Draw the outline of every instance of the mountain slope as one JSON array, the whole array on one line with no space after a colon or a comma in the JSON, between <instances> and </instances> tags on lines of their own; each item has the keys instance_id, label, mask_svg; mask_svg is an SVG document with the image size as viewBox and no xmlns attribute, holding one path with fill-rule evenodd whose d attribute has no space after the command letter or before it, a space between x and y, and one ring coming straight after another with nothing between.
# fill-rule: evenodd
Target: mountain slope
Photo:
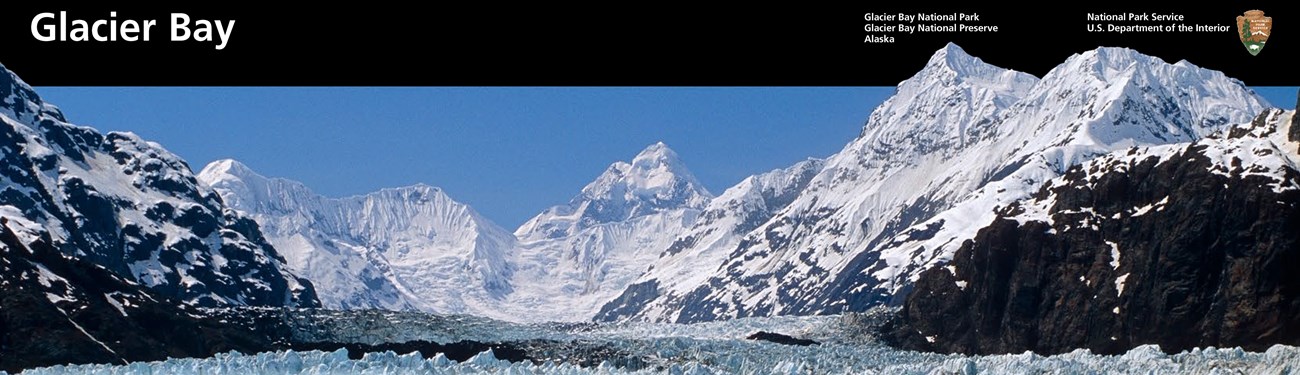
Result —
<instances>
[{"instance_id":1,"label":"mountain slope","mask_svg":"<svg viewBox=\"0 0 1300 375\"><path fill-rule=\"evenodd\" d=\"M661 142L649 146L635 157L631 163L617 162L611 165L594 181L584 187L579 195L575 197L567 204L550 208L521 225L515 233L520 240L525 242L574 236L583 230L600 224L618 222L684 207L702 208L712 196L681 162L676 153Z\"/></svg>"},{"instance_id":2,"label":"mountain slope","mask_svg":"<svg viewBox=\"0 0 1300 375\"><path fill-rule=\"evenodd\" d=\"M646 267L670 246L675 237L691 226L712 197L669 147L661 142L649 146L633 158L631 162L615 162L567 204L546 210L520 227L516 232L520 239L517 268L513 282L517 291L502 302L500 309L511 319L569 321L589 320L603 304L618 295L634 280L646 271Z\"/></svg>"},{"instance_id":3,"label":"mountain slope","mask_svg":"<svg viewBox=\"0 0 1300 375\"><path fill-rule=\"evenodd\" d=\"M279 254L263 239L257 224L227 208L216 193L197 183L185 162L155 143L145 141L130 133L101 133L91 128L69 124L57 108L48 104L14 74L0 66L0 166L0 205L13 212L12 216L36 223L49 238L49 245L66 255L103 267L129 281L141 284L166 297L199 306L244 305L290 306L319 306L311 284L290 272Z\"/></svg>"},{"instance_id":4,"label":"mountain slope","mask_svg":"<svg viewBox=\"0 0 1300 375\"><path fill-rule=\"evenodd\" d=\"M977 228L992 220L994 207L1026 196L1042 183L1075 165L1107 152L1136 145L1193 141L1232 122L1247 121L1266 104L1238 81L1186 63L1171 64L1125 49L1103 48L1073 56L1041 79L988 65L951 44L936 52L922 70L899 86L897 93L874 111L860 136L826 161L826 165L788 208L745 236L721 267L703 264L704 269L716 269L704 283L671 287L689 293L658 298L675 301L651 314L629 311L603 318L688 322L745 316L831 313L862 310L881 303L897 303L920 271L949 259L955 248Z\"/></svg>"},{"instance_id":5,"label":"mountain slope","mask_svg":"<svg viewBox=\"0 0 1300 375\"><path fill-rule=\"evenodd\" d=\"M438 188L421 185L383 190L366 195L334 199L317 195L300 183L279 178L266 178L234 160L221 160L208 164L198 178L212 187L234 208L248 213L261 224L269 239L284 254L291 267L315 282L325 306L336 308L378 308L394 310L416 309L444 313L481 313L491 309L490 302L512 292L510 259L515 243L514 237L467 206L453 200Z\"/></svg>"},{"instance_id":6,"label":"mountain slope","mask_svg":"<svg viewBox=\"0 0 1300 375\"><path fill-rule=\"evenodd\" d=\"M441 313L468 313L513 321L587 321L603 304L618 294L686 228L690 226L712 197L666 145L656 142L629 162L615 162L567 204L550 208L515 230L520 240L461 203L453 201L439 189L422 185L381 191L361 196L334 199L317 195L299 182L261 176L233 159L210 163L200 174L200 180L211 186L233 207L254 217L294 269L314 281L325 305L337 308L415 309Z\"/></svg>"},{"instance_id":7,"label":"mountain slope","mask_svg":"<svg viewBox=\"0 0 1300 375\"><path fill-rule=\"evenodd\" d=\"M694 225L675 239L670 246L661 252L644 274L639 277L616 299L604 305L595 320L614 320L625 314L634 313L645 315L667 315L665 320L676 320L675 312L666 310L694 287L706 281L713 268L725 263L730 252L742 240L744 235L768 220L790 204L824 166L824 160L810 159L784 169L780 169L747 178L710 201Z\"/></svg>"},{"instance_id":8,"label":"mountain slope","mask_svg":"<svg viewBox=\"0 0 1300 375\"><path fill-rule=\"evenodd\" d=\"M147 361L186 357L201 357L233 350L249 352L273 347L272 341L261 333L198 316L198 311L187 308L101 266L79 258L67 256L52 246L50 236L40 224L26 219L14 206L0 206L0 371L15 372L34 367L82 363L101 363L120 364L132 361Z\"/></svg>"},{"instance_id":9,"label":"mountain slope","mask_svg":"<svg viewBox=\"0 0 1300 375\"><path fill-rule=\"evenodd\" d=\"M1028 196L1046 180L1058 176L1070 167L1111 151L1137 146L1166 144L1193 141L1233 123L1247 122L1270 105L1241 83L1218 72L1196 67L1184 61L1172 64L1126 49L1103 48L1073 56L1048 74L1025 99L1021 100L1002 122L999 132L1003 134L1023 133L1025 127L1057 130L1036 132L1028 137L1012 137L1000 143L1000 149L1015 145L996 169L1007 177L990 182L953 207L894 236L881 249L882 257L899 260L909 265L905 271L872 275L892 286L886 290L897 292L916 278L916 273L932 265L946 261L960 244L974 235L974 229L992 221L994 207Z\"/></svg>"},{"instance_id":10,"label":"mountain slope","mask_svg":"<svg viewBox=\"0 0 1300 375\"><path fill-rule=\"evenodd\" d=\"M1153 343L1170 352L1209 346L1263 350L1276 343L1300 344L1300 286L1291 269L1300 259L1300 243L1294 234L1300 229L1300 153L1294 111L1269 110L1250 123L1230 128L1223 135L1187 143L1133 148L1113 153L1072 168L1040 189L1033 196L998 210L997 217L959 250L949 265L924 271L904 306L898 322L886 330L896 343L912 349L962 353L1065 352L1082 347L1101 353L1119 353L1139 345Z\"/></svg>"}]
</instances>

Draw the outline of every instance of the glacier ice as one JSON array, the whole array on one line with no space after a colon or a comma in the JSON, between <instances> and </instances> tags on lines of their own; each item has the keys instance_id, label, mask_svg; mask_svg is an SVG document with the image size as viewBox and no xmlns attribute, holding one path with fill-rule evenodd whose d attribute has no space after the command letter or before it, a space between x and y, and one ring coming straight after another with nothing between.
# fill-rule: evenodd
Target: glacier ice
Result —
<instances>
[{"instance_id":1,"label":"glacier ice","mask_svg":"<svg viewBox=\"0 0 1300 375\"><path fill-rule=\"evenodd\" d=\"M1139 346L1122 355L1103 356L1082 349L1060 355L1042 356L1031 353L982 356L912 352L892 349L861 333L882 322L887 309L877 309L867 313L838 316L749 318L694 324L628 323L598 324L517 324L463 316L439 316L410 313L373 312L369 320L349 320L344 317L365 312L336 312L336 325L317 331L316 339L368 339L362 333L385 323L417 336L490 340L544 339L605 344L641 359L637 361L607 360L582 366L578 364L581 350L533 361L513 362L502 360L489 350L457 363L440 354L426 359L418 353L370 352L353 361L346 349L331 351L285 351L254 354L227 353L204 359L190 358L124 365L92 365L58 366L28 370L24 374L363 374L458 374L481 373L506 374L878 374L957 374L1120 373L1143 374L1186 373L1224 373L1267 374L1290 373L1300 368L1300 347L1277 345L1260 354L1235 348L1203 348L1171 355L1152 345ZM816 346L790 346L741 338L757 330L782 332L823 342Z\"/></svg>"},{"instance_id":2,"label":"glacier ice","mask_svg":"<svg viewBox=\"0 0 1300 375\"><path fill-rule=\"evenodd\" d=\"M24 374L94 374L98 375L177 374L468 374L478 373L509 374L797 374L813 373L836 374L1028 374L1051 373L1163 374L1188 373L1253 374L1275 374L1290 373L1300 368L1300 348L1277 345L1262 353L1251 353L1236 349L1207 348L1171 355L1165 354L1153 345L1141 346L1119 356L1101 356L1082 350L1046 357L1030 353L984 356L941 355L900 351L884 348L833 347L804 350L772 344L749 344L775 350L717 352L697 362L676 363L662 367L637 369L619 368L604 362L594 367L582 367L571 364L512 362L497 359L490 350L463 362L454 362L441 355L426 360L418 354L369 353L359 360L349 360L346 348L331 352L313 351L303 352L287 351L246 355L232 352L205 359L170 359L165 361L114 366L100 365L56 366L25 371Z\"/></svg>"}]
</instances>

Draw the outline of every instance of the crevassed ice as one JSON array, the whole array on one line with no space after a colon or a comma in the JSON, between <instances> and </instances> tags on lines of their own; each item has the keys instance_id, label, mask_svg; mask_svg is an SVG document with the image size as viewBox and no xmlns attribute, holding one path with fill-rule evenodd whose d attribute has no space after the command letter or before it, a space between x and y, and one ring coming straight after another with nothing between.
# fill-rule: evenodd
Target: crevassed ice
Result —
<instances>
[{"instance_id":1,"label":"crevassed ice","mask_svg":"<svg viewBox=\"0 0 1300 375\"><path fill-rule=\"evenodd\" d=\"M29 370L23 374L270 374L541 374L707 374L730 373L741 374L802 373L904 374L954 373L959 374L997 373L1002 374L1063 373L1150 374L1215 373L1268 374L1288 373L1300 367L1300 348L1277 345L1262 353L1246 352L1238 348L1226 349L1207 348L1173 355L1164 354L1154 345L1136 347L1123 355L1113 356L1096 355L1084 350L1046 357L1030 353L1009 355L972 356L927 354L879 348L830 347L805 350L800 347L784 347L774 344L760 344L777 349L787 349L783 355L778 353L716 352L710 360L676 363L654 368L635 369L617 368L607 362L595 367L581 367L570 364L514 362L499 360L489 351L462 362L449 361L442 354L428 360L415 353L400 355L390 352L366 354L361 360L349 360L346 350L296 352L292 351L243 355L231 352L206 359L171 359L166 361L115 366L101 365L59 366Z\"/></svg>"},{"instance_id":2,"label":"crevassed ice","mask_svg":"<svg viewBox=\"0 0 1300 375\"><path fill-rule=\"evenodd\" d=\"M565 325L527 325L450 317L443 325L425 329L459 333L457 338L503 339L542 338L601 343L642 360L637 367L619 367L608 361L588 368L572 364L577 358L563 358L538 363L500 361L490 350L460 363L440 355L425 359L418 354L370 353L358 360L349 360L347 351L274 352L251 355L228 353L204 359L180 359L118 366L104 365L60 366L29 370L23 374L468 374L659 374L919 374L942 373L973 374L1097 373L1120 374L1214 373L1277 374L1300 370L1300 347L1277 345L1260 354L1243 350L1207 348L1169 355L1153 345L1141 346L1117 356L1097 355L1082 349L1060 355L1042 356L1031 353L983 356L948 355L897 350L870 340L860 340L882 314L864 316L783 317L742 319L690 325L637 323L633 324ZM820 346L791 346L743 339L746 335L760 330L778 332L819 340ZM395 321L396 326L416 327Z\"/></svg>"}]
</instances>

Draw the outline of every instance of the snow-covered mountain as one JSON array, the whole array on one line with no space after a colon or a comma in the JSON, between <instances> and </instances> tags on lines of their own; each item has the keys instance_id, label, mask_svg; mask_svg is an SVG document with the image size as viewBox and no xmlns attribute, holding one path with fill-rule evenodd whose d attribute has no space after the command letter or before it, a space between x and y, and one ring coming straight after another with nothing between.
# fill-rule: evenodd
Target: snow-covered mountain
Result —
<instances>
[{"instance_id":1,"label":"snow-covered mountain","mask_svg":"<svg viewBox=\"0 0 1300 375\"><path fill-rule=\"evenodd\" d=\"M388 189L367 195L336 199L319 196L298 182L261 176L233 159L213 162L200 173L200 180L212 186L232 207L248 213L259 222L270 240L287 258L291 267L314 281L326 307L348 308L414 309L444 313L468 313L514 321L587 321L606 302L614 298L670 245L676 236L692 225L712 197L664 143L652 144L629 162L615 162L566 205L549 208L516 230L520 240L461 203L453 201L439 189L426 186Z\"/></svg>"},{"instance_id":2,"label":"snow-covered mountain","mask_svg":"<svg viewBox=\"0 0 1300 375\"><path fill-rule=\"evenodd\" d=\"M676 237L692 225L712 197L669 147L661 142L649 146L633 158L631 162L615 162L566 205L552 207L525 223L515 232L520 240L518 266L514 280L516 292L505 300L500 308L519 321L518 316L528 316L528 320L553 320L560 321L589 320L603 304L617 296L669 247Z\"/></svg>"},{"instance_id":3,"label":"snow-covered mountain","mask_svg":"<svg viewBox=\"0 0 1300 375\"><path fill-rule=\"evenodd\" d=\"M1075 55L1040 79L990 65L950 44L936 52L921 71L899 85L896 94L872 113L860 136L831 158L787 208L744 236L719 265L703 264L693 268L710 276L661 280L654 293L631 291L604 308L606 320L636 319L685 322L747 316L830 313L894 302L907 293L918 272L950 258L957 245L993 219L993 208L1024 197L1043 183L1073 166L1110 151L1134 146L1192 141L1234 122L1247 121L1268 104L1235 79L1183 62L1172 64L1127 49L1103 48Z\"/></svg>"},{"instance_id":4,"label":"snow-covered mountain","mask_svg":"<svg viewBox=\"0 0 1300 375\"><path fill-rule=\"evenodd\" d=\"M731 252L747 233L764 223L792 202L824 165L823 159L808 159L788 168L775 170L747 178L710 201L694 225L675 239L670 246L661 252L644 274L639 277L614 301L606 304L596 316L595 320L609 320L626 312L641 309L639 304L661 294L674 298L680 298L696 286L703 284L716 268L726 263ZM673 312L652 310L669 304L661 303L649 307L642 314L669 314Z\"/></svg>"},{"instance_id":5,"label":"snow-covered mountain","mask_svg":"<svg viewBox=\"0 0 1300 375\"><path fill-rule=\"evenodd\" d=\"M201 306L242 305L288 306L318 306L312 285L290 272L283 259L263 237L256 223L228 208L214 191L197 182L184 161L161 146L130 133L112 132L105 134L91 128L69 124L59 108L47 103L15 74L0 66L0 210L10 223L26 223L24 233L25 248L38 238L65 256L106 269L128 283L143 285L164 297L173 298L185 304ZM74 285L48 292L51 303L75 298L60 292L79 289ZM42 264L30 264L9 270L41 268ZM18 244L8 244L7 252L23 251ZM33 275L2 275L20 279Z\"/></svg>"},{"instance_id":6,"label":"snow-covered mountain","mask_svg":"<svg viewBox=\"0 0 1300 375\"><path fill-rule=\"evenodd\" d=\"M480 215L468 206L453 200L439 188L421 185L383 190L365 195L342 198L329 198L316 194L299 182L262 176L235 160L220 160L209 164L199 175L199 179L213 188L234 208L250 214L262 227L267 237L285 256L292 268L313 281L325 306L335 308L378 308L394 310L414 309L443 313L481 313L492 309L492 301L511 293L512 256L515 240L511 234Z\"/></svg>"},{"instance_id":7,"label":"snow-covered mountain","mask_svg":"<svg viewBox=\"0 0 1300 375\"><path fill-rule=\"evenodd\" d=\"M622 222L631 219L683 208L702 208L712 196L681 162L675 152L661 141L648 147L636 156L631 163L617 162L611 165L596 180L584 187L579 195L575 197L567 204L550 208L526 222L514 232L521 241L533 241L573 236L588 228L608 223Z\"/></svg>"},{"instance_id":8,"label":"snow-covered mountain","mask_svg":"<svg viewBox=\"0 0 1300 375\"><path fill-rule=\"evenodd\" d=\"M997 210L996 218L960 247L949 264L923 271L898 318L885 330L891 341L908 349L968 353L1064 353L1084 348L1096 353L1120 353L1143 344L1158 344L1164 351L1175 352L1210 346L1263 351L1276 344L1300 344L1300 305L1296 298L1300 283L1292 271L1300 254L1300 239L1294 233L1300 225L1300 158L1300 122L1293 111L1270 109L1251 121L1196 141L1119 150L1074 167L1045 184L1032 195Z\"/></svg>"}]
</instances>

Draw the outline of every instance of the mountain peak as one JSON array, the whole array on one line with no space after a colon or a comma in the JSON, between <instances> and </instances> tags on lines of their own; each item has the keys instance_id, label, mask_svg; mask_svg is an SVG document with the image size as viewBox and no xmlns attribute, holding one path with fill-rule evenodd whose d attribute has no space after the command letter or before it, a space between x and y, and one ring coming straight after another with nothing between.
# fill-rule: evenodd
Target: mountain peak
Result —
<instances>
[{"instance_id":1,"label":"mountain peak","mask_svg":"<svg viewBox=\"0 0 1300 375\"><path fill-rule=\"evenodd\" d=\"M1160 67L1170 66L1171 64L1157 57L1146 55L1131 49L1119 47L1100 47L1086 52L1073 55L1066 60L1061 66L1074 68L1078 71L1088 71L1099 78L1108 81L1114 78L1126 75L1122 73L1145 68L1147 70ZM1198 68L1190 63L1180 62L1179 67L1190 68Z\"/></svg>"},{"instance_id":2,"label":"mountain peak","mask_svg":"<svg viewBox=\"0 0 1300 375\"><path fill-rule=\"evenodd\" d=\"M663 142L659 141L648 146L639 153L633 160L633 166L640 162L672 163L674 164L678 163L678 155Z\"/></svg>"},{"instance_id":3,"label":"mountain peak","mask_svg":"<svg viewBox=\"0 0 1300 375\"><path fill-rule=\"evenodd\" d=\"M625 162L616 162L594 181L583 189L583 193L571 203L580 204L582 200L604 199L614 195L624 195L627 199L645 198L657 201L690 201L697 197L712 197L691 172L683 164L676 153L663 142L657 142L648 146L635 157L630 164Z\"/></svg>"},{"instance_id":4,"label":"mountain peak","mask_svg":"<svg viewBox=\"0 0 1300 375\"><path fill-rule=\"evenodd\" d=\"M1066 76L1080 73L1090 75L1097 80L1111 83L1136 80L1143 81L1153 75L1181 81L1190 84L1194 81L1211 80L1231 82L1233 86L1245 87L1240 82L1217 71L1202 68L1185 60L1180 60L1175 63L1171 63L1157 56L1147 55L1132 49L1120 47L1101 47L1073 55L1046 75L1055 77Z\"/></svg>"},{"instance_id":5,"label":"mountain peak","mask_svg":"<svg viewBox=\"0 0 1300 375\"><path fill-rule=\"evenodd\" d=\"M44 102L36 91L13 72L7 69L4 65L0 63L0 114L5 114L16 120L32 125L38 124L37 117L47 116L52 119L62 122L67 121L60 109L53 105Z\"/></svg>"},{"instance_id":6,"label":"mountain peak","mask_svg":"<svg viewBox=\"0 0 1300 375\"><path fill-rule=\"evenodd\" d=\"M658 141L654 143L647 146L640 154L645 154L648 152L654 152L664 150L671 152L671 148L670 150L664 141Z\"/></svg>"},{"instance_id":7,"label":"mountain peak","mask_svg":"<svg viewBox=\"0 0 1300 375\"><path fill-rule=\"evenodd\" d=\"M634 157L630 163L621 161L612 164L592 182L585 186L568 204L552 207L527 222L516 231L516 235L522 238L557 238L573 234L585 227L598 224L622 221L659 212L683 208L702 209L713 197L679 159L677 154L661 141L648 146Z\"/></svg>"},{"instance_id":8,"label":"mountain peak","mask_svg":"<svg viewBox=\"0 0 1300 375\"><path fill-rule=\"evenodd\" d=\"M981 59L969 54L957 44L949 42L943 47L935 51L921 72L916 77L927 77L931 75L925 73L937 70L944 70L956 73L954 78L959 80L965 77L979 77L989 79L1011 72L1018 74L1024 74L992 65L985 62Z\"/></svg>"},{"instance_id":9,"label":"mountain peak","mask_svg":"<svg viewBox=\"0 0 1300 375\"><path fill-rule=\"evenodd\" d=\"M949 42L943 47L935 51L932 55L927 65L932 65L940 63L958 63L979 59L970 55L962 48L955 43Z\"/></svg>"},{"instance_id":10,"label":"mountain peak","mask_svg":"<svg viewBox=\"0 0 1300 375\"><path fill-rule=\"evenodd\" d=\"M259 175L237 161L226 159L209 163L199 179L210 185L230 207L247 213L257 221L266 237L285 257L290 267L310 277L325 305L334 308L420 309L443 312L464 312L468 309L462 296L477 298L508 293L511 268L508 255L514 245L514 237L463 203L454 200L437 187L421 183L338 198L319 195L300 182L284 178Z\"/></svg>"},{"instance_id":11,"label":"mountain peak","mask_svg":"<svg viewBox=\"0 0 1300 375\"><path fill-rule=\"evenodd\" d=\"M992 65L972 56L956 44L950 43L934 53L923 69L899 84L894 95L874 110L856 141L847 147L858 151L849 159L833 158L827 162L830 171L837 171L841 166L849 168L869 162L866 158L883 158L898 161L915 161L917 156L934 153L948 153L970 144L979 131L978 125L993 117L1019 100L1038 82L1038 78L1028 74Z\"/></svg>"},{"instance_id":12,"label":"mountain peak","mask_svg":"<svg viewBox=\"0 0 1300 375\"><path fill-rule=\"evenodd\" d=\"M426 201L430 199L437 199L459 205L462 203L456 202L441 189L441 188L424 183L416 183L416 184L392 188L384 188L372 193L361 196L391 196L404 201Z\"/></svg>"},{"instance_id":13,"label":"mountain peak","mask_svg":"<svg viewBox=\"0 0 1300 375\"><path fill-rule=\"evenodd\" d=\"M212 162L205 166L199 174L199 176L211 176L228 175L236 177L261 177L255 172L244 164L234 159L221 159ZM201 180L205 179L200 177Z\"/></svg>"},{"instance_id":14,"label":"mountain peak","mask_svg":"<svg viewBox=\"0 0 1300 375\"><path fill-rule=\"evenodd\" d=\"M663 142L657 142L648 146L637 155L633 159L630 165L630 169L636 171L641 171L633 174L652 174L661 169L667 172L679 175L694 180L694 176L681 162L677 154ZM618 162L611 167L616 167L622 162Z\"/></svg>"},{"instance_id":15,"label":"mountain peak","mask_svg":"<svg viewBox=\"0 0 1300 375\"><path fill-rule=\"evenodd\" d=\"M1035 112L1027 123L1057 122L1061 129L1070 128L1076 131L1045 136L1056 137L1036 142L1052 144L1092 144L1118 147L1133 142L1140 144L1156 144L1191 141L1222 129L1226 124L1248 120L1270 105L1241 82L1216 71L1199 67L1185 61L1174 63L1127 48L1101 47L1073 55L1045 75L1041 83L1019 108L1020 112ZM1089 126L1078 126L1079 120L1086 121ZM1057 121L1052 119L1074 119Z\"/></svg>"}]
</instances>

